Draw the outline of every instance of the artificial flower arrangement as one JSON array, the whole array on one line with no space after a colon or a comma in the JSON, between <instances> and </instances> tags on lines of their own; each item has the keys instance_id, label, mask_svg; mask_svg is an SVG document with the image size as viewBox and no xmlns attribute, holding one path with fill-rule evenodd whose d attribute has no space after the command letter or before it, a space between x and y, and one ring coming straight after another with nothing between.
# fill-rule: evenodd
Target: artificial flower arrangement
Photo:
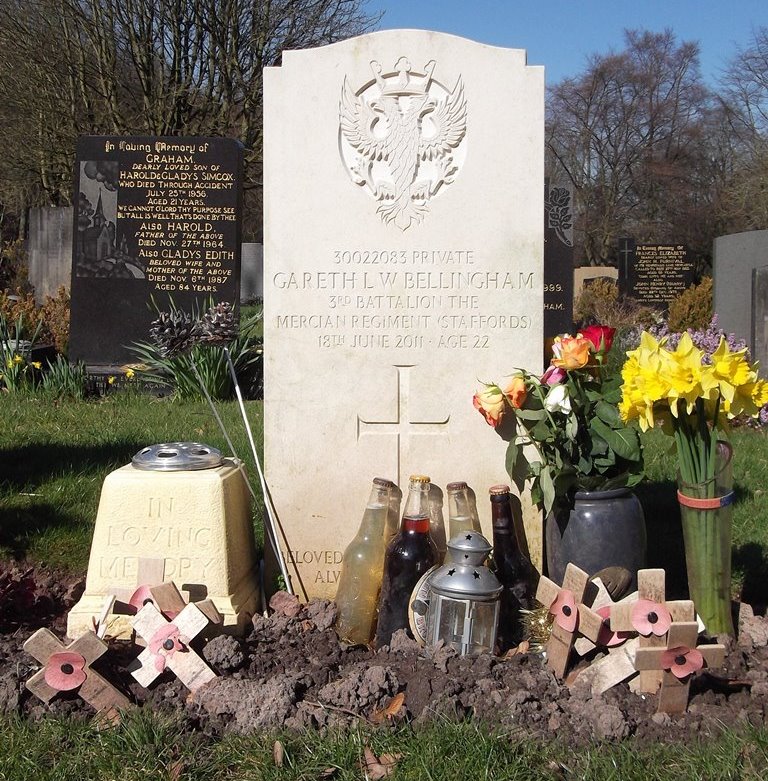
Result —
<instances>
[{"instance_id":1,"label":"artificial flower arrangement","mask_svg":"<svg viewBox=\"0 0 768 781\"><path fill-rule=\"evenodd\" d=\"M614 329L599 324L582 329L576 336L565 334L554 339L552 362L541 378L519 368L501 383L488 383L474 396L473 403L490 425L509 441L506 458L507 472L521 491L527 481L530 487L532 501L542 506L546 513L570 506L575 491L607 490L636 485L642 479L643 461L642 448L637 432L622 421L617 406L621 396L619 377L607 377L606 360L613 343Z\"/></svg>"},{"instance_id":2,"label":"artificial flower arrangement","mask_svg":"<svg viewBox=\"0 0 768 781\"><path fill-rule=\"evenodd\" d=\"M712 634L733 633L730 592L732 479L730 462L732 450L727 441L729 419L743 416L756 417L768 400L768 384L758 377L757 364L750 362L747 349L732 349L723 335L715 351L705 351L696 346L689 333L682 334L673 349L666 338L658 339L644 331L638 348L630 352L622 370L622 396L619 408L623 421L637 420L643 431L658 424L675 439L678 465L678 483L690 594L707 629Z\"/></svg>"}]
</instances>

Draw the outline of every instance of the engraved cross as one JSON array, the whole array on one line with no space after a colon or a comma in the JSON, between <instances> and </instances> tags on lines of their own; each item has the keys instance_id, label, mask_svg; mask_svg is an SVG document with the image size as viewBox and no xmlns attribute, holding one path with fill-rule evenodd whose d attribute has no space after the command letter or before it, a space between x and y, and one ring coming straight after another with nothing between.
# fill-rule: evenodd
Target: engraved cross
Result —
<instances>
[{"instance_id":1,"label":"engraved cross","mask_svg":"<svg viewBox=\"0 0 768 781\"><path fill-rule=\"evenodd\" d=\"M379 435L395 435L397 446L397 465L398 485L403 486L407 482L408 476L404 471L406 467L413 469L411 455L412 437L422 435L447 436L446 424L450 421L450 415L436 420L414 420L410 412L410 370L416 365L395 365L398 377L397 400L397 411L394 419L378 420L367 420L357 414L357 439L366 434Z\"/></svg>"}]
</instances>

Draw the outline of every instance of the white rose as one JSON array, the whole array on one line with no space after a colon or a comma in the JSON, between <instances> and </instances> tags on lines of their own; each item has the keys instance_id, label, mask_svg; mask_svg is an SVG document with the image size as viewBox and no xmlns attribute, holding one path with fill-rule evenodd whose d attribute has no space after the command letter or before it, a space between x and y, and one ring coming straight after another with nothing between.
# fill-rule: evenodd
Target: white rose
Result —
<instances>
[{"instance_id":1,"label":"white rose","mask_svg":"<svg viewBox=\"0 0 768 781\"><path fill-rule=\"evenodd\" d=\"M555 385L550 390L546 397L544 404L545 408L550 412L558 411L566 415L570 414L572 410L569 396L567 386L563 385Z\"/></svg>"}]
</instances>

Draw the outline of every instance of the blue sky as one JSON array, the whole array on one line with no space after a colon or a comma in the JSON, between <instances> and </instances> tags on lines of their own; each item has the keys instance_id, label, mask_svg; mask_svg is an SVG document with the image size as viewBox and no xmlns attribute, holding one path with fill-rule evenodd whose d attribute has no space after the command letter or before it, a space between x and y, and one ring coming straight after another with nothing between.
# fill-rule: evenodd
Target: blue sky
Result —
<instances>
[{"instance_id":1,"label":"blue sky","mask_svg":"<svg viewBox=\"0 0 768 781\"><path fill-rule=\"evenodd\" d=\"M736 46L749 46L753 28L768 25L768 0L613 0L581 0L577 2L561 0L390 0L369 0L368 10L385 10L380 29L405 28L428 29L455 34L485 43L528 50L528 64L546 66L546 83L551 84L582 72L588 55L623 49L623 30L637 28L660 31L669 26L680 40L696 40L700 43L702 76L710 86L715 86L720 71L736 51Z\"/></svg>"}]
</instances>

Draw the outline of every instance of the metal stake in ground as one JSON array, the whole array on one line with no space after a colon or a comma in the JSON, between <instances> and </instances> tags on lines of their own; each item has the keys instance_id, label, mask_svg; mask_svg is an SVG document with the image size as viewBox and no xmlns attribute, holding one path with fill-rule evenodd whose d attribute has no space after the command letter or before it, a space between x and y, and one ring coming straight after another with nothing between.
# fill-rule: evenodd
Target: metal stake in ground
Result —
<instances>
[{"instance_id":1,"label":"metal stake in ground","mask_svg":"<svg viewBox=\"0 0 768 781\"><path fill-rule=\"evenodd\" d=\"M96 710L101 720L111 723L119 723L120 712L133 709L134 705L120 691L89 666L108 650L108 646L92 632L86 632L66 647L49 629L41 628L24 643L24 650L45 666L26 682L26 687L46 704L61 691L75 691Z\"/></svg>"},{"instance_id":2,"label":"metal stake in ground","mask_svg":"<svg viewBox=\"0 0 768 781\"><path fill-rule=\"evenodd\" d=\"M133 626L138 635L146 642L147 646L129 667L129 671L138 682L146 688L168 668L177 676L188 689L194 691L217 676L190 646L190 641L208 626L208 619L195 604L187 604L172 622L168 621L153 603L149 602L139 612L132 621Z\"/></svg>"},{"instance_id":3,"label":"metal stake in ground","mask_svg":"<svg viewBox=\"0 0 768 781\"><path fill-rule=\"evenodd\" d=\"M570 562L566 568L562 588L545 576L540 578L536 599L549 609L554 618L551 635L546 647L548 665L559 679L564 677L572 647L578 634L584 635L595 643L602 627L602 618L588 607L598 590L591 581L588 574Z\"/></svg>"},{"instance_id":4,"label":"metal stake in ground","mask_svg":"<svg viewBox=\"0 0 768 781\"><path fill-rule=\"evenodd\" d=\"M661 676L661 686L657 711L669 713L683 713L687 708L691 676L703 667L722 666L725 656L725 646L718 644L713 644L697 646L698 626L696 622L671 623L665 647L652 647L639 648L635 655L635 665L638 670L658 672Z\"/></svg>"},{"instance_id":5,"label":"metal stake in ground","mask_svg":"<svg viewBox=\"0 0 768 781\"><path fill-rule=\"evenodd\" d=\"M650 648L665 648L667 644L667 634L672 622L688 622L695 619L694 603L688 600L665 601L665 569L647 569L638 571L638 598L617 605L611 610L610 625L613 632L636 631L640 634L639 649ZM658 669L644 669L639 678L639 692L655 693L661 684L662 672Z\"/></svg>"}]
</instances>

